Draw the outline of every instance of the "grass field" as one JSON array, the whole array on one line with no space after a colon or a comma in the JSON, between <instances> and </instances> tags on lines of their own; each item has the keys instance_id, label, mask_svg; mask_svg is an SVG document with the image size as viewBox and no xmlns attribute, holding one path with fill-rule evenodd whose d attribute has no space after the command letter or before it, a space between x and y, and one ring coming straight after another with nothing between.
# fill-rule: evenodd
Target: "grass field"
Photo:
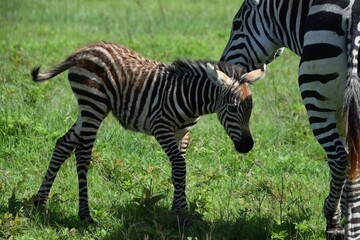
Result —
<instances>
[{"instance_id":1,"label":"grass field","mask_svg":"<svg viewBox=\"0 0 360 240\"><path fill-rule=\"evenodd\" d=\"M90 207L98 225L86 226L77 218L78 190L74 156L64 163L51 191L46 214L35 211L32 202L48 166L55 141L64 134L76 119L76 103L64 73L45 84L35 84L30 79L30 69L37 66L49 67L59 62L81 45L99 40L113 41L128 46L148 57L167 63L179 58L218 60L227 41L233 17L242 1L186 0L180 1L158 0L139 0L133 1L117 0L95 1L66 0L60 1L38 0L2 0L0 6L0 239L324 239L325 220L322 216L322 204L328 192L329 176L325 154L313 138L297 86L297 72L298 58L288 51L268 68L266 78L258 81L252 88L254 99L254 108L251 120L251 128L255 143L254 149L246 155L239 155L214 115L204 116L192 132L192 142L187 153L187 190L192 226L185 228L178 224L176 217L169 213L173 191L170 179L170 168L166 155L153 138L124 130L112 116L107 117L99 131L89 176Z\"/></svg>"}]
</instances>

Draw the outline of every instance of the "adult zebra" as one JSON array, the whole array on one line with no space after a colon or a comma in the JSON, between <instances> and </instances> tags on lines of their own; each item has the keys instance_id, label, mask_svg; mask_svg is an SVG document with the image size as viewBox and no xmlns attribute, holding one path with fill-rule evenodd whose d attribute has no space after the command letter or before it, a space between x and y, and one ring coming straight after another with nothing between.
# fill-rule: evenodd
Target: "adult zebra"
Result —
<instances>
[{"instance_id":1,"label":"adult zebra","mask_svg":"<svg viewBox=\"0 0 360 240\"><path fill-rule=\"evenodd\" d=\"M50 164L35 201L35 205L45 205L51 187L62 164L75 149L79 186L79 218L90 223L93 222L88 205L87 182L87 172L91 157L91 153L99 126L111 110L125 128L144 133L154 136L169 157L172 168L172 179L174 187L174 195L172 209L175 213L187 206L185 191L186 170L185 155L188 142L188 132L197 122L201 115L216 112L219 120L232 140L237 151L245 153L252 149L253 143L249 128L249 121L252 105L252 101L248 84L263 76L264 69L255 70L245 74L242 68L229 64L204 61L193 61L179 60L167 65L150 60L125 47L110 43L99 42L81 48L67 59L47 72L39 73L39 68L33 69L32 74L34 81L45 81L64 71L69 70L69 81L78 102L78 117L76 122L63 137L57 141Z\"/></svg>"},{"instance_id":2,"label":"adult zebra","mask_svg":"<svg viewBox=\"0 0 360 240\"><path fill-rule=\"evenodd\" d=\"M326 152L331 173L330 192L324 203L324 214L327 220L327 236L342 234L340 224L341 210L345 218L345 238L350 239L360 239L360 155L360 118L359 114L360 94L360 86L358 68L358 54L360 34L360 0L245 0L240 9L234 18L230 38L220 60L241 65L249 71L273 60L282 53L285 46L301 57L299 67L299 85L302 97L306 108L313 133Z\"/></svg>"}]
</instances>

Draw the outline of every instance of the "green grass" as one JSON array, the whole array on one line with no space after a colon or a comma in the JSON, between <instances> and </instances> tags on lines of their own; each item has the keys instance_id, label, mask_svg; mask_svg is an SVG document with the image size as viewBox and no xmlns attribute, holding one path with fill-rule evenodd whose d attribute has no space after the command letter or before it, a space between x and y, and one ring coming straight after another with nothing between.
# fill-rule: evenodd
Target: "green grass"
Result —
<instances>
[{"instance_id":1,"label":"green grass","mask_svg":"<svg viewBox=\"0 0 360 240\"><path fill-rule=\"evenodd\" d=\"M30 81L30 69L39 65L47 68L61 61L79 46L99 40L113 41L128 46L148 57L168 63L178 58L218 60L228 39L232 19L240 5L239 1L186 0L182 1L150 0L124 1L67 0L61 1L35 0L13 0L0 2L0 230L0 238L9 239L324 239L325 220L322 216L322 205L328 191L329 177L325 154L313 138L297 86L297 72L298 58L288 51L280 58L269 66L266 78L258 81L252 88L255 103L251 123L252 132L255 142L254 148L248 155L239 155L214 115L203 117L191 133L192 141L187 156L187 189L192 225L184 229L169 212L172 197L171 170L166 156L153 138L124 130L112 116L108 117L100 129L94 151L94 158L89 175L89 191L92 214L99 224L95 226L85 226L77 217L78 194L75 161L73 157L64 164L53 186L45 215L34 210L31 204L48 166L55 142L76 120L76 103L64 73L46 84L36 84Z\"/></svg>"}]
</instances>

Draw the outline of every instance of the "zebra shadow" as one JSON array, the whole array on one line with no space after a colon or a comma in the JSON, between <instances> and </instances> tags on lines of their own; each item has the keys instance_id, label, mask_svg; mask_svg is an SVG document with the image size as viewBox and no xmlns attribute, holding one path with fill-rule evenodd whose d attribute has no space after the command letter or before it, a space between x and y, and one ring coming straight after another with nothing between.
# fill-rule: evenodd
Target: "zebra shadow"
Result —
<instances>
[{"instance_id":1,"label":"zebra shadow","mask_svg":"<svg viewBox=\"0 0 360 240\"><path fill-rule=\"evenodd\" d=\"M64 212L63 206L68 203L56 197L57 195L52 196L49 201L47 206L40 206L38 207L34 205L35 195L23 198L18 198L16 190L14 190L11 197L8 200L7 206L0 206L0 213L7 213L8 219L9 222L13 221L13 224L17 224L18 219L28 220L33 222L37 225L45 227L49 227L55 229L61 229L62 227L78 229L86 229L87 225L82 221L80 220L75 212L71 214L65 213ZM0 240L1 238L1 230L0 232ZM2 219L0 218L0 224Z\"/></svg>"},{"instance_id":2,"label":"zebra shadow","mask_svg":"<svg viewBox=\"0 0 360 240\"><path fill-rule=\"evenodd\" d=\"M127 203L111 205L109 211L116 222L109 225L108 220L102 221L101 217L97 218L98 223L93 225L89 225L80 220L77 215L76 211L64 213L64 206L69 203L56 197L51 197L46 211L33 206L33 197L26 199L18 199L14 196L9 199L8 207L4 206L0 206L0 212L6 212L13 213L14 217L19 212L33 220L35 223L44 227L49 227L60 232L67 228L68 234L89 234L97 235L104 230L105 234L100 238L105 240L118 239L201 239L267 239L271 238L274 232L281 233L284 227L290 235L296 234L294 229L282 225L278 227L274 221L274 216L265 216L249 210L240 210L236 213L236 217L229 219L231 214L223 214L229 217L219 217L209 220L209 216L204 217L201 212L205 212L205 209L198 209L195 202L189 202L189 209L176 215L171 212L166 203L164 207L159 201L165 196L159 195L153 195L138 199L133 199ZM288 214L289 222L301 222L309 218L308 214L293 215ZM281 228L272 230L272 226ZM26 208L28 213L23 212Z\"/></svg>"},{"instance_id":3,"label":"zebra shadow","mask_svg":"<svg viewBox=\"0 0 360 240\"><path fill-rule=\"evenodd\" d=\"M249 218L240 214L239 218L235 221L222 219L218 219L213 221L205 220L202 214L193 208L190 202L190 209L178 215L173 214L168 208L155 205L150 206L140 205L136 203L130 203L125 205L113 206L113 210L116 212L114 217L121 219L121 224L106 235L105 240L120 239L185 239L267 239L271 236L267 227L272 219L269 217L255 217Z\"/></svg>"}]
</instances>

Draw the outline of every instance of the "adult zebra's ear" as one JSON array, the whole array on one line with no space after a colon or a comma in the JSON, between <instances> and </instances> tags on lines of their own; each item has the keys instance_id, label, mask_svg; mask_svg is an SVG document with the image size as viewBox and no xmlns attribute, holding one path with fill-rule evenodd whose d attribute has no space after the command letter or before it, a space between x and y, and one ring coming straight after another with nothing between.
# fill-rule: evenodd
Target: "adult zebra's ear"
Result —
<instances>
[{"instance_id":1,"label":"adult zebra's ear","mask_svg":"<svg viewBox=\"0 0 360 240\"><path fill-rule=\"evenodd\" d=\"M250 72L244 74L241 78L246 82L253 83L257 80L264 77L265 75L266 70L266 66L265 64L259 69L257 69Z\"/></svg>"},{"instance_id":2,"label":"adult zebra's ear","mask_svg":"<svg viewBox=\"0 0 360 240\"><path fill-rule=\"evenodd\" d=\"M233 84L233 80L224 73L222 71L215 69L215 67L209 63L207 63L206 66L206 72L209 79L215 84L222 87L228 87L232 85Z\"/></svg>"}]
</instances>

